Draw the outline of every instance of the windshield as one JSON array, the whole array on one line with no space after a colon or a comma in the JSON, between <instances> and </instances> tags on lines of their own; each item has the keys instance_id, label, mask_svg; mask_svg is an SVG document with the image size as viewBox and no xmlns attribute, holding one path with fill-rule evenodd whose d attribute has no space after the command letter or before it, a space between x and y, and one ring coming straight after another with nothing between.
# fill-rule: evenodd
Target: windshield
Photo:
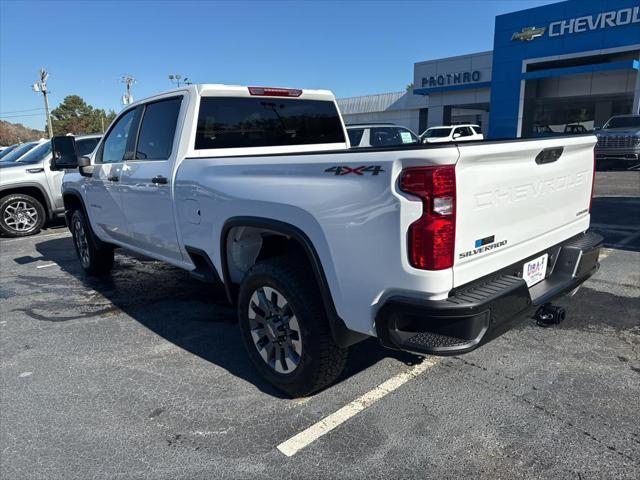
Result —
<instances>
[{"instance_id":1,"label":"windshield","mask_svg":"<svg viewBox=\"0 0 640 480\"><path fill-rule=\"evenodd\" d=\"M449 136L451 132L451 128L433 128L427 130L424 135L427 138L447 137Z\"/></svg>"},{"instance_id":2,"label":"windshield","mask_svg":"<svg viewBox=\"0 0 640 480\"><path fill-rule=\"evenodd\" d=\"M23 155L37 145L37 142L31 142L19 146L2 159L3 162L12 162L17 160Z\"/></svg>"},{"instance_id":3,"label":"windshield","mask_svg":"<svg viewBox=\"0 0 640 480\"><path fill-rule=\"evenodd\" d=\"M7 147L3 150L0 153L0 159L1 159L6 156L11 152L17 147L18 147L18 144L14 144Z\"/></svg>"},{"instance_id":4,"label":"windshield","mask_svg":"<svg viewBox=\"0 0 640 480\"><path fill-rule=\"evenodd\" d=\"M30 164L38 163L43 160L51 151L51 142L47 141L39 145L31 150L20 158L14 161L21 163Z\"/></svg>"},{"instance_id":5,"label":"windshield","mask_svg":"<svg viewBox=\"0 0 640 480\"><path fill-rule=\"evenodd\" d=\"M85 156L91 154L95 149L101 137L95 137L93 138L85 138L76 140L76 146L78 157Z\"/></svg>"},{"instance_id":6,"label":"windshield","mask_svg":"<svg viewBox=\"0 0 640 480\"><path fill-rule=\"evenodd\" d=\"M607 129L614 128L640 128L640 115L636 116L627 116L615 117L611 118L603 128Z\"/></svg>"}]
</instances>

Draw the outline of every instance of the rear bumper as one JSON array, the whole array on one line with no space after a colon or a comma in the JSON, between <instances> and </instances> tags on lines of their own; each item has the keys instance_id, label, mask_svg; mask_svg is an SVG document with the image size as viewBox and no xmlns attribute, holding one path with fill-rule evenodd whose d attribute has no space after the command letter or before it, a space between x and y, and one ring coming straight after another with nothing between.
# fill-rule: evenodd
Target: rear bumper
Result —
<instances>
[{"instance_id":1,"label":"rear bumper","mask_svg":"<svg viewBox=\"0 0 640 480\"><path fill-rule=\"evenodd\" d=\"M454 290L447 300L435 301L403 296L389 297L376 316L376 333L383 345L390 348L422 354L443 355L454 355L468 352L495 338L508 330L520 320L535 313L538 307L574 290L599 269L598 257L603 238L593 232L588 232L536 254L500 271ZM522 264L545 253L549 254L548 271L545 279L529 289L520 275Z\"/></svg>"},{"instance_id":2,"label":"rear bumper","mask_svg":"<svg viewBox=\"0 0 640 480\"><path fill-rule=\"evenodd\" d=\"M640 158L640 148L614 149L610 149L600 148L600 149L596 147L595 152L596 160L619 160L638 161Z\"/></svg>"}]
</instances>

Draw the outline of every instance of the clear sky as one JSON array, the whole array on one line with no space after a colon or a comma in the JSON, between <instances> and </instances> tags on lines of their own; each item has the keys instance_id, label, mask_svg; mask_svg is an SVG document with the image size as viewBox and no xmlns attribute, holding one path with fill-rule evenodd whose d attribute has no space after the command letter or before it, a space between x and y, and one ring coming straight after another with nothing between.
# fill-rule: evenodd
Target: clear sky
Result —
<instances>
[{"instance_id":1,"label":"clear sky","mask_svg":"<svg viewBox=\"0 0 640 480\"><path fill-rule=\"evenodd\" d=\"M122 74L132 74L137 81L133 88L134 97L138 99L173 87L166 76L170 73L182 73L195 83L221 83L331 89L339 97L403 90L412 80L414 62L492 49L494 21L496 15L555 2L551 0L362 1L215 2L211 1L20 1L0 0L0 119L42 129L45 122L42 111L34 110L43 106L42 96L31 91L30 85L37 80L39 67L50 71L48 84L53 108L67 95L78 94L95 107L118 110L124 87L119 80Z\"/></svg>"}]
</instances>

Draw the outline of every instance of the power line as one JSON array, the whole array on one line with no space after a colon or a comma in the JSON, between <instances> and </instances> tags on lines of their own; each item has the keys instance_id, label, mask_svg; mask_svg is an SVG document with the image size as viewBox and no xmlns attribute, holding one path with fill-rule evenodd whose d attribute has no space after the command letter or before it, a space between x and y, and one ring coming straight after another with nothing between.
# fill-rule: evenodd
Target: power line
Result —
<instances>
[{"instance_id":1,"label":"power line","mask_svg":"<svg viewBox=\"0 0 640 480\"><path fill-rule=\"evenodd\" d=\"M37 114L32 114L14 115L0 115L0 118L16 118L27 117L38 116L42 116L42 113L35 113Z\"/></svg>"},{"instance_id":2,"label":"power line","mask_svg":"<svg viewBox=\"0 0 640 480\"><path fill-rule=\"evenodd\" d=\"M39 110L38 111L44 110L43 106L38 108L36 108L21 110L10 111L0 112L0 115L16 113L27 112Z\"/></svg>"}]
</instances>

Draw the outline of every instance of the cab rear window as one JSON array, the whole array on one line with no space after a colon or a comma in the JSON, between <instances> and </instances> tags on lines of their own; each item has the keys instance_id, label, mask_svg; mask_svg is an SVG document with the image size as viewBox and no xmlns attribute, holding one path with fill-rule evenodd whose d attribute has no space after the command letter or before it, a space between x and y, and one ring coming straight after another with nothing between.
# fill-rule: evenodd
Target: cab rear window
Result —
<instances>
[{"instance_id":1,"label":"cab rear window","mask_svg":"<svg viewBox=\"0 0 640 480\"><path fill-rule=\"evenodd\" d=\"M202 97L200 106L195 143L195 149L210 149L292 145L345 143L344 133L338 112L334 102L328 101L289 99L264 97L260 98L244 98Z\"/></svg>"}]
</instances>

